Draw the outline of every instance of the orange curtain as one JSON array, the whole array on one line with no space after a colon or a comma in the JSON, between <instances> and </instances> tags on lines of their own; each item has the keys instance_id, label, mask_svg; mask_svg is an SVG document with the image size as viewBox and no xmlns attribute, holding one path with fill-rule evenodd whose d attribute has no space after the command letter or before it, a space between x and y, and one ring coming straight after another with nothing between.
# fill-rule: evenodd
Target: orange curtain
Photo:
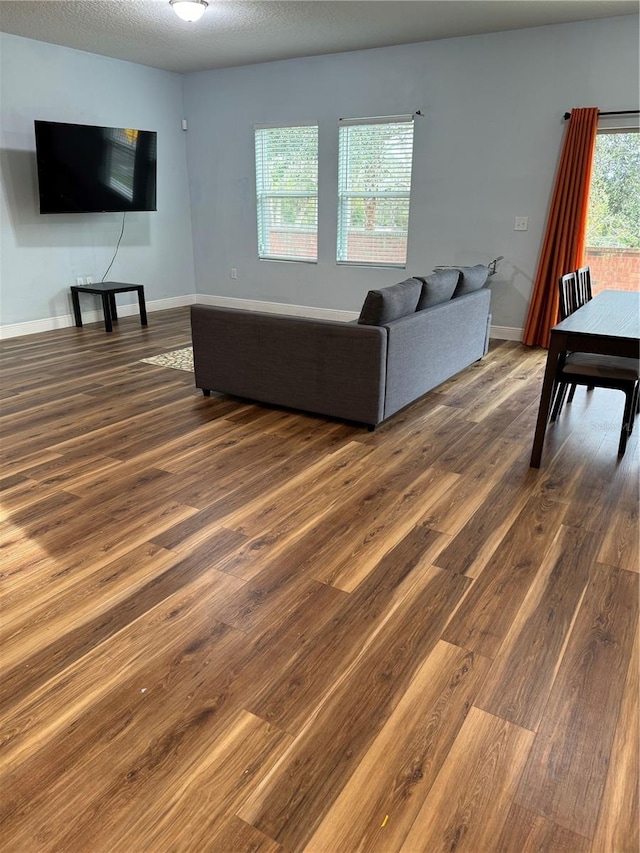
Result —
<instances>
[{"instance_id":1,"label":"orange curtain","mask_svg":"<svg viewBox=\"0 0 640 853\"><path fill-rule=\"evenodd\" d=\"M552 199L543 246L539 262L523 338L525 345L549 347L550 329L557 323L559 306L558 281L562 275L580 267L584 255L588 199L599 112L597 108L573 108L569 120Z\"/></svg>"}]
</instances>

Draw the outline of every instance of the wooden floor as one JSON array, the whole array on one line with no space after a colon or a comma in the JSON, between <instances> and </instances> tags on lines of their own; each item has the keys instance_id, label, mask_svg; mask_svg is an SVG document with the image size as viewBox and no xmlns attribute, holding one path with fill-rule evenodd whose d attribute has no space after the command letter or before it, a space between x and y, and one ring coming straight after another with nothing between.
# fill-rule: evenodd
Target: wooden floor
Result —
<instances>
[{"instance_id":1,"label":"wooden floor","mask_svg":"<svg viewBox=\"0 0 640 853\"><path fill-rule=\"evenodd\" d=\"M109 336L98 323L3 342L2 545L1 850L6 851L175 851L329 853L417 851L638 853L638 431L620 462L615 454L624 398L617 392L581 390L549 434L540 471L528 467L545 354L514 343L495 343L487 357L371 433L357 426L198 393L191 373L143 364L139 359L190 344L187 308L151 315L148 330L129 317Z\"/></svg>"}]
</instances>

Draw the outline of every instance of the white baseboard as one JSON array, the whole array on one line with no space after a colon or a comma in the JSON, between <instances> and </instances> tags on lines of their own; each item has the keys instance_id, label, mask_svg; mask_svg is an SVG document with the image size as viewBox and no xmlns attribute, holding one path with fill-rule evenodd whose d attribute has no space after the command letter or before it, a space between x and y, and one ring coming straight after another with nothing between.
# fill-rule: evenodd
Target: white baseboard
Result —
<instances>
[{"instance_id":1,"label":"white baseboard","mask_svg":"<svg viewBox=\"0 0 640 853\"><path fill-rule=\"evenodd\" d=\"M339 321L350 321L358 318L360 312L352 311L314 307L232 297L197 294L195 301L202 304L281 314L319 319L327 319Z\"/></svg>"},{"instance_id":2,"label":"white baseboard","mask_svg":"<svg viewBox=\"0 0 640 853\"><path fill-rule=\"evenodd\" d=\"M289 304L275 302L205 294L190 294L147 302L146 307L148 313L190 305L196 303L297 316L340 321L351 321L358 318L360 312ZM75 325L72 313L55 317L0 326L0 339L5 339L68 327ZM490 337L494 339L522 341L523 329L498 326L491 326ZM103 322L102 310L83 310L83 323ZM123 317L137 315L139 310L137 302L118 306L118 315Z\"/></svg>"},{"instance_id":3,"label":"white baseboard","mask_svg":"<svg viewBox=\"0 0 640 853\"><path fill-rule=\"evenodd\" d=\"M49 318L0 326L0 339L5 339L59 329L76 325L73 314L67 314ZM184 296L173 297L146 302L146 309L148 313L194 304L196 300L194 294ZM82 315L83 323L103 322L104 318L102 310L83 310ZM118 305L118 317L139 315L139 307L137 302L124 305Z\"/></svg>"},{"instance_id":4,"label":"white baseboard","mask_svg":"<svg viewBox=\"0 0 640 853\"><path fill-rule=\"evenodd\" d=\"M491 326L490 333L490 338L493 339L505 340L522 342L524 330L520 328L497 326Z\"/></svg>"}]
</instances>

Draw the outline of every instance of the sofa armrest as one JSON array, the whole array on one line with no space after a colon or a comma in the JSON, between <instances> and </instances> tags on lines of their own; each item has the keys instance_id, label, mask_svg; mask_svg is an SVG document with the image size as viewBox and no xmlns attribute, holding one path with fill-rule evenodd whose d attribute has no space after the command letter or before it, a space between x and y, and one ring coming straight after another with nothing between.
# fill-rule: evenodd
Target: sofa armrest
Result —
<instances>
[{"instance_id":1,"label":"sofa armrest","mask_svg":"<svg viewBox=\"0 0 640 853\"><path fill-rule=\"evenodd\" d=\"M484 288L472 293L460 296L410 315L388 324L387 391L385 405L386 418L482 357L486 353L487 327L491 296L490 289Z\"/></svg>"},{"instance_id":2,"label":"sofa armrest","mask_svg":"<svg viewBox=\"0 0 640 853\"><path fill-rule=\"evenodd\" d=\"M349 324L341 322L209 306L193 305L191 315L196 386L205 390L222 392L263 402L305 410L368 424L377 424L383 419L384 405L387 331L383 328Z\"/></svg>"}]
</instances>

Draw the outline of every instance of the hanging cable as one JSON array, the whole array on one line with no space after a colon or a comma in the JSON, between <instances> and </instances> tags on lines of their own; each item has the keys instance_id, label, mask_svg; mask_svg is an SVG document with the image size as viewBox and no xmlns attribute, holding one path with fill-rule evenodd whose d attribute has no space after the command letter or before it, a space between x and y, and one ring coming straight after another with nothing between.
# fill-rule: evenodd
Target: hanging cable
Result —
<instances>
[{"instance_id":1,"label":"hanging cable","mask_svg":"<svg viewBox=\"0 0 640 853\"><path fill-rule=\"evenodd\" d=\"M103 283L116 258L122 237L124 232L125 224L126 211L123 211L123 215L121 231L116 245L115 251L110 263L102 277L101 282Z\"/></svg>"}]
</instances>

